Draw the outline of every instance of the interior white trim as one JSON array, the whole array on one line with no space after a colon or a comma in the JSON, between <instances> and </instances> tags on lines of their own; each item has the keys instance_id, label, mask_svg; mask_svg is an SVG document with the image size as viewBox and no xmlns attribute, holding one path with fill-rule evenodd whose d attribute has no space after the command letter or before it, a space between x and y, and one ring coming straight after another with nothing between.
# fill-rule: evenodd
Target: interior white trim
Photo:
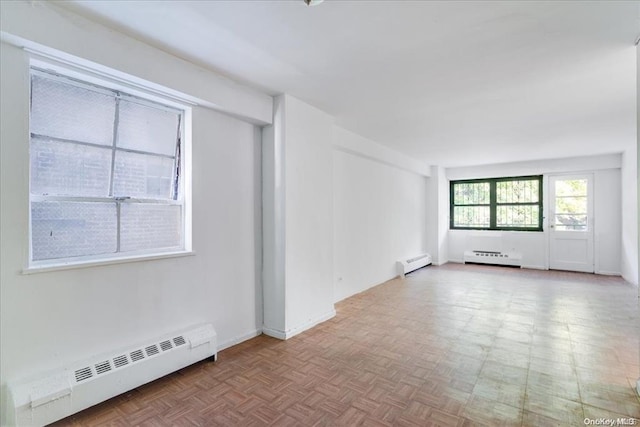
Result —
<instances>
[{"instance_id":1,"label":"interior white trim","mask_svg":"<svg viewBox=\"0 0 640 427\"><path fill-rule=\"evenodd\" d=\"M310 320L295 328L284 331L266 327L263 326L262 332L266 335L283 340L286 340L311 328L325 321L335 317L336 313L335 309L334 309L314 319L310 319Z\"/></svg>"},{"instance_id":2,"label":"interior white trim","mask_svg":"<svg viewBox=\"0 0 640 427\"><path fill-rule=\"evenodd\" d=\"M258 336L262 334L263 330L261 328L257 328L249 332L235 337L218 344L218 351L220 351Z\"/></svg>"},{"instance_id":3,"label":"interior white trim","mask_svg":"<svg viewBox=\"0 0 640 427\"><path fill-rule=\"evenodd\" d=\"M189 250L143 255L133 255L116 257L107 259L79 261L69 261L56 264L47 263L47 265L40 266L34 265L26 267L22 270L22 274L26 275L31 274L83 268L135 262L191 256L196 255L195 251Z\"/></svg>"},{"instance_id":4,"label":"interior white trim","mask_svg":"<svg viewBox=\"0 0 640 427\"><path fill-rule=\"evenodd\" d=\"M619 271L598 270L597 270L596 269L595 274L601 275L614 276L621 276L621 272Z\"/></svg>"},{"instance_id":5,"label":"interior white trim","mask_svg":"<svg viewBox=\"0 0 640 427\"><path fill-rule=\"evenodd\" d=\"M22 47L30 56L31 65L40 68L58 71L62 74L93 83L97 79L96 84L109 86L110 88L122 90L138 95L136 92L143 92L141 96L152 99L157 102L167 104L167 99L177 102L176 108L183 109L185 104L192 106L199 106L198 99L153 83L86 60L68 55L43 46L37 48L27 47Z\"/></svg>"},{"instance_id":6,"label":"interior white trim","mask_svg":"<svg viewBox=\"0 0 640 427\"><path fill-rule=\"evenodd\" d=\"M549 270L548 267L547 267L543 265L522 265L521 269L526 269L545 270Z\"/></svg>"}]
</instances>

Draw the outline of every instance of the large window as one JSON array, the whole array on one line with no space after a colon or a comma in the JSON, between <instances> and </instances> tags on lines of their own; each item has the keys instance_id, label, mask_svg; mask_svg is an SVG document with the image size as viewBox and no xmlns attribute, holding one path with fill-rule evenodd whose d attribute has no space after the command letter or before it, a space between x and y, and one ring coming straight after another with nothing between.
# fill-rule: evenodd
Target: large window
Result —
<instances>
[{"instance_id":1,"label":"large window","mask_svg":"<svg viewBox=\"0 0 640 427\"><path fill-rule=\"evenodd\" d=\"M542 231L542 176L527 176L529 177L497 178L477 180L451 181L450 186L450 199L451 203L450 222L450 229L518 230L531 231Z\"/></svg>"},{"instance_id":2,"label":"large window","mask_svg":"<svg viewBox=\"0 0 640 427\"><path fill-rule=\"evenodd\" d=\"M181 155L184 111L124 93L33 68L31 72L30 158L30 188L31 238L30 255L31 265L46 265L180 251L184 249L185 212L182 172L184 162Z\"/></svg>"}]
</instances>

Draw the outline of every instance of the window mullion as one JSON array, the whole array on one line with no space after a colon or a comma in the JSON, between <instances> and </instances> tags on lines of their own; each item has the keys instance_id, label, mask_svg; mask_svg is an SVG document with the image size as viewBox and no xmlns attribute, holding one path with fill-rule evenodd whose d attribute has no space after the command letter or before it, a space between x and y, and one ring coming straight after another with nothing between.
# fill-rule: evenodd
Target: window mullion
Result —
<instances>
[{"instance_id":1,"label":"window mullion","mask_svg":"<svg viewBox=\"0 0 640 427\"><path fill-rule=\"evenodd\" d=\"M449 199L450 203L449 224L449 228L452 229L456 228L455 219L455 188L456 184L454 182L450 182L449 185Z\"/></svg>"},{"instance_id":2,"label":"window mullion","mask_svg":"<svg viewBox=\"0 0 640 427\"><path fill-rule=\"evenodd\" d=\"M497 206L496 181L494 180L489 180L490 190L490 224L489 229L497 229L497 214L496 209L497 211L496 204Z\"/></svg>"},{"instance_id":3,"label":"window mullion","mask_svg":"<svg viewBox=\"0 0 640 427\"><path fill-rule=\"evenodd\" d=\"M113 198L115 166L115 160L117 140L118 135L119 119L120 97L116 94L115 103L116 101L115 107L113 133L112 149L110 175L109 196ZM121 203L116 200L116 253L120 253L121 241Z\"/></svg>"},{"instance_id":4,"label":"window mullion","mask_svg":"<svg viewBox=\"0 0 640 427\"><path fill-rule=\"evenodd\" d=\"M177 200L179 196L179 192L180 174L181 170L180 166L181 162L181 120L182 116L180 114L178 117L177 135L176 142L176 147L174 161L174 170L175 172L173 186L173 199Z\"/></svg>"},{"instance_id":5,"label":"window mullion","mask_svg":"<svg viewBox=\"0 0 640 427\"><path fill-rule=\"evenodd\" d=\"M117 232L116 239L116 253L119 253L121 250L121 202L118 200L116 200L116 211L117 217L116 234Z\"/></svg>"},{"instance_id":6,"label":"window mullion","mask_svg":"<svg viewBox=\"0 0 640 427\"><path fill-rule=\"evenodd\" d=\"M543 181L542 176L541 176L537 178L538 182L538 207L539 205L538 212L538 229L543 232L543 217L544 219L543 210L543 189L542 191Z\"/></svg>"},{"instance_id":7,"label":"window mullion","mask_svg":"<svg viewBox=\"0 0 640 427\"><path fill-rule=\"evenodd\" d=\"M115 108L114 121L113 132L112 151L111 162L110 175L109 192L108 196L113 196L114 181L115 163L116 148L118 132L119 120L119 111L120 97L116 94L115 103L116 101Z\"/></svg>"}]
</instances>

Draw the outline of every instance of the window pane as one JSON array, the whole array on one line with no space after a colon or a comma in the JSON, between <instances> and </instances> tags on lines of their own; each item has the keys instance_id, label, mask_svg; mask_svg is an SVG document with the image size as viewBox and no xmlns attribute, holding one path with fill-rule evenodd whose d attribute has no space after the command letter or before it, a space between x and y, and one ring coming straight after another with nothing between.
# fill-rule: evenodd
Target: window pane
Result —
<instances>
[{"instance_id":1,"label":"window pane","mask_svg":"<svg viewBox=\"0 0 640 427\"><path fill-rule=\"evenodd\" d=\"M113 145L113 131L115 116L115 97L62 82L33 75L32 80L32 101L30 121L30 132L54 137L104 145Z\"/></svg>"},{"instance_id":2,"label":"window pane","mask_svg":"<svg viewBox=\"0 0 640 427\"><path fill-rule=\"evenodd\" d=\"M538 202L539 190L539 180L515 180L513 181L500 181L496 183L496 195L497 203L534 203Z\"/></svg>"},{"instance_id":3,"label":"window pane","mask_svg":"<svg viewBox=\"0 0 640 427\"><path fill-rule=\"evenodd\" d=\"M555 214L553 224L556 230L565 231L586 231L588 228L588 179L567 179L565 180L557 180L555 183Z\"/></svg>"},{"instance_id":4,"label":"window pane","mask_svg":"<svg viewBox=\"0 0 640 427\"><path fill-rule=\"evenodd\" d=\"M120 115L117 147L175 156L178 132L178 113L159 109L124 100L121 100L119 108Z\"/></svg>"},{"instance_id":5,"label":"window pane","mask_svg":"<svg viewBox=\"0 0 640 427\"><path fill-rule=\"evenodd\" d=\"M147 249L176 248L181 248L181 239L182 211L181 206L171 205L160 205L144 203L122 203L121 208L121 251L131 251Z\"/></svg>"},{"instance_id":6,"label":"window pane","mask_svg":"<svg viewBox=\"0 0 640 427\"><path fill-rule=\"evenodd\" d=\"M488 228L490 225L490 210L488 206L456 206L454 209L454 226L457 227L484 228Z\"/></svg>"},{"instance_id":7,"label":"window pane","mask_svg":"<svg viewBox=\"0 0 640 427\"><path fill-rule=\"evenodd\" d=\"M30 151L31 175L31 193L42 195L58 195L108 197L111 159L111 149L57 141L39 138L32 138Z\"/></svg>"},{"instance_id":8,"label":"window pane","mask_svg":"<svg viewBox=\"0 0 640 427\"><path fill-rule=\"evenodd\" d=\"M497 206L496 211L496 226L498 227L529 228L539 228L539 205L527 205L525 206Z\"/></svg>"},{"instance_id":9,"label":"window pane","mask_svg":"<svg viewBox=\"0 0 640 427\"><path fill-rule=\"evenodd\" d=\"M583 215L577 214L578 215L566 214L561 214L559 215L555 215L555 226L556 230L587 231L587 215Z\"/></svg>"},{"instance_id":10,"label":"window pane","mask_svg":"<svg viewBox=\"0 0 640 427\"><path fill-rule=\"evenodd\" d=\"M588 189L588 181L585 179L576 179L572 180L570 179L568 180L560 180L556 181L555 188L556 197L571 196L582 196L586 197Z\"/></svg>"},{"instance_id":11,"label":"window pane","mask_svg":"<svg viewBox=\"0 0 640 427\"><path fill-rule=\"evenodd\" d=\"M184 230L183 205L169 205L159 200L173 200L180 183L176 167L176 153L182 112L120 92L34 69L31 73L30 146L31 261L65 260L81 256L83 260L108 258L119 252L153 253L160 249L182 249L184 245ZM114 201L110 196L129 197L134 200ZM147 199L145 204L134 199Z\"/></svg>"},{"instance_id":12,"label":"window pane","mask_svg":"<svg viewBox=\"0 0 640 427\"><path fill-rule=\"evenodd\" d=\"M149 155L117 151L115 160L114 181L114 187L113 194L116 196L127 196L137 198L172 199L172 194L174 170L174 160L167 158Z\"/></svg>"},{"instance_id":13,"label":"window pane","mask_svg":"<svg viewBox=\"0 0 640 427\"><path fill-rule=\"evenodd\" d=\"M115 203L65 202L32 202L31 206L32 224L32 251L34 260L41 260L110 253L115 252L117 247L117 220Z\"/></svg>"},{"instance_id":14,"label":"window pane","mask_svg":"<svg viewBox=\"0 0 640 427\"><path fill-rule=\"evenodd\" d=\"M481 182L479 183L458 183L454 185L454 204L458 205L489 204L490 200L490 186L488 182Z\"/></svg>"},{"instance_id":15,"label":"window pane","mask_svg":"<svg viewBox=\"0 0 640 427\"><path fill-rule=\"evenodd\" d=\"M587 214L587 205L588 201L587 197L556 197L556 214Z\"/></svg>"}]
</instances>

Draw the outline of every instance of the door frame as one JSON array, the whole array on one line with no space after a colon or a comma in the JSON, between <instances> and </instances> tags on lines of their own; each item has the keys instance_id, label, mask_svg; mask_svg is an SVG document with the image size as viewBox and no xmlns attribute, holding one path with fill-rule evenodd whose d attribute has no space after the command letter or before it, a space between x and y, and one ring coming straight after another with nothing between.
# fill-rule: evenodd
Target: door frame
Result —
<instances>
[{"instance_id":1,"label":"door frame","mask_svg":"<svg viewBox=\"0 0 640 427\"><path fill-rule=\"evenodd\" d=\"M596 228L595 207L595 175L594 171L576 171L578 172L556 173L549 174L544 176L546 191L546 203L544 207L544 229L547 235L547 254L546 265L547 269L552 270L551 266L553 253L551 245L553 240L553 223L555 212L555 191L552 191L552 184L555 178L582 178L586 177L588 180L588 229L590 234L591 244L590 257L591 255L591 269L587 273L594 273L598 271L598 262L595 226ZM580 272L580 270L562 270L558 269L558 271L575 271Z\"/></svg>"}]
</instances>

